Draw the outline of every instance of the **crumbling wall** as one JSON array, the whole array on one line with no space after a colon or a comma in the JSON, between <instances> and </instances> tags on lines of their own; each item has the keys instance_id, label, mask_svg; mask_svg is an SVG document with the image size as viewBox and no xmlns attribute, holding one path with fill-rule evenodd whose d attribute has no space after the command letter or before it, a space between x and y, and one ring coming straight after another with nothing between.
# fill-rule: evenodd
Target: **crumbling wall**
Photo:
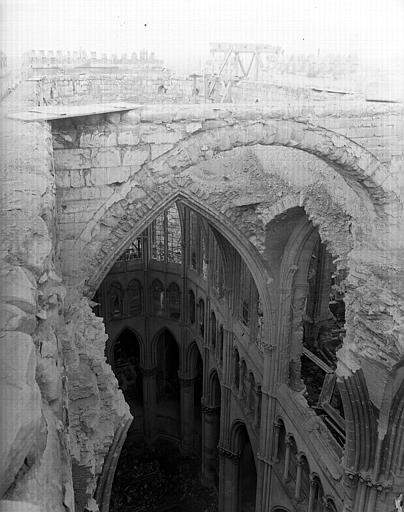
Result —
<instances>
[{"instance_id":1,"label":"crumbling wall","mask_svg":"<svg viewBox=\"0 0 404 512\"><path fill-rule=\"evenodd\" d=\"M200 78L196 83L198 94L194 95L194 82L192 78L171 77L165 73L157 73L153 72L148 74L89 74L56 75L35 79L31 78L29 82L31 90L30 95L31 102L37 105L52 105L56 104L71 105L82 105L92 103L124 101L135 103L195 103L204 101L203 82Z\"/></svg>"},{"instance_id":2,"label":"crumbling wall","mask_svg":"<svg viewBox=\"0 0 404 512\"><path fill-rule=\"evenodd\" d=\"M46 124L26 124L1 117L1 210L0 237L2 241L0 253L0 433L0 500L34 503L43 512L75 511L75 496L82 496L72 488L78 466L86 478L79 482L86 490L80 510L86 506L96 511L92 496L104 457L121 422L130 416L111 370L106 364L103 351L106 337L101 320L96 319L89 306L72 297L66 302L66 289L62 281L56 251L58 232L56 217L56 192L50 127ZM87 398L88 382L92 384L90 399L83 409L80 399ZM14 108L12 94L6 111Z\"/></svg>"},{"instance_id":3,"label":"crumbling wall","mask_svg":"<svg viewBox=\"0 0 404 512\"><path fill-rule=\"evenodd\" d=\"M73 479L75 495L76 511L89 510L97 510L93 497L96 490L97 480L101 473L104 461L117 430L131 418L129 408L119 390L117 381L104 355L107 337L102 319L95 316L87 299L82 297L72 289L67 297L65 305L65 324L58 333L62 341L69 399L68 418L70 429L70 437Z\"/></svg>"},{"instance_id":4,"label":"crumbling wall","mask_svg":"<svg viewBox=\"0 0 404 512\"><path fill-rule=\"evenodd\" d=\"M1 310L0 319L0 400L2 407L0 418L1 443L0 448L0 496L5 499L24 501L39 505L42 511L59 511L74 510L68 442L68 428L63 419L67 396L63 383L64 372L57 329L63 319L63 303L65 290L55 264L54 242L56 230L55 215L55 188L53 172L51 138L49 127L35 124L28 126L2 118L1 131L2 168L0 173L2 192L0 234L2 242L1 254L0 289Z\"/></svg>"}]
</instances>

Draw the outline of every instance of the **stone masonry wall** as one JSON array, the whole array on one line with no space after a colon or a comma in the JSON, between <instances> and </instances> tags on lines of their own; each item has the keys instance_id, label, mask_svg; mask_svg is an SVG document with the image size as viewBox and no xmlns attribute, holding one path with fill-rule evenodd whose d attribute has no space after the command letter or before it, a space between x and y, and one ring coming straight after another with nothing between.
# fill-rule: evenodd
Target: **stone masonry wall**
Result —
<instances>
[{"instance_id":1,"label":"stone masonry wall","mask_svg":"<svg viewBox=\"0 0 404 512\"><path fill-rule=\"evenodd\" d=\"M56 231L55 206L55 189L52 160L51 137L49 127L34 124L27 127L21 123L8 121L1 117L1 146L2 158L1 181L2 186L0 236L2 242L0 284L1 319L0 356L0 400L2 407L0 418L1 441L0 446L0 498L30 502L39 505L41 510L60 511L74 510L70 457L68 446L68 427L63 421L67 398L60 343L57 336L57 330L63 318L63 303L65 291L60 275L55 267L54 244Z\"/></svg>"},{"instance_id":2,"label":"stone masonry wall","mask_svg":"<svg viewBox=\"0 0 404 512\"><path fill-rule=\"evenodd\" d=\"M105 74L63 75L50 76L36 80L32 79L28 82L31 88L31 101L37 105L38 99L41 104L56 104L75 105L104 102L125 101L136 103L193 103L203 101L203 81L198 80L197 87L200 91L198 96L192 96L194 81L189 78L171 78L162 72L159 77L154 73L150 76ZM41 85L41 95L36 94L37 83ZM159 86L165 86L165 92L159 92Z\"/></svg>"},{"instance_id":3,"label":"stone masonry wall","mask_svg":"<svg viewBox=\"0 0 404 512\"><path fill-rule=\"evenodd\" d=\"M347 307L346 335L343 347L339 352L338 373L341 379L354 379L360 367L364 376L361 393L380 410L378 435L382 441L391 421L389 408L397 382L397 369L404 358L404 345L401 332L404 319L404 289L393 282L402 283L403 223L402 211L403 178L402 107L343 102L339 104L317 104L286 108L276 104L264 107L227 105L173 106L144 106L126 113L117 113L52 122L59 214L61 256L64 262L65 278L87 293L94 291L103 274L134 233L139 233L160 209L179 194L207 207L223 224L230 223L253 245L267 262L270 286L264 286L260 293L270 295L276 283L271 257L276 261L276 249L266 232L272 221L290 208L303 207L340 268L347 271L345 303ZM277 311L276 297L270 297L272 308ZM272 326L271 340L276 332ZM398 479L393 489L399 489ZM378 462L372 459L369 467Z\"/></svg>"},{"instance_id":4,"label":"stone masonry wall","mask_svg":"<svg viewBox=\"0 0 404 512\"><path fill-rule=\"evenodd\" d=\"M101 471L102 462L116 431L130 416L110 367L106 365L104 355L105 331L101 321L95 318L88 303L66 291L55 253L57 236L55 180L50 126L44 123L26 124L8 119L4 116L21 104L25 92L18 89L8 99L1 116L1 212L0 235L1 240L0 301L0 499L35 504L42 512L74 511L78 501L96 511L92 497L96 480ZM79 471L82 476L83 494L73 492L73 480ZM83 329L83 317L87 330Z\"/></svg>"}]
</instances>

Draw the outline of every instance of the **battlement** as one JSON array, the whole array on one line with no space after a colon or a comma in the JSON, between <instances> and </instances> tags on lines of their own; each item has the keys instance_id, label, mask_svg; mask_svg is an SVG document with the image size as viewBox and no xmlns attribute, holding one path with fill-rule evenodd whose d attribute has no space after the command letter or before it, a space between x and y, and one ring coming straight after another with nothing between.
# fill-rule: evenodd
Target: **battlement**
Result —
<instances>
[{"instance_id":1,"label":"battlement","mask_svg":"<svg viewBox=\"0 0 404 512\"><path fill-rule=\"evenodd\" d=\"M133 52L129 55L123 52L121 55L104 53L100 54L94 51L89 51L81 49L76 51L33 50L24 54L23 58L24 66L35 68L47 68L58 67L62 68L69 67L79 67L83 66L88 67L104 67L109 66L126 67L163 66L163 61L156 58L154 53L147 50L142 50L139 52Z\"/></svg>"}]
</instances>

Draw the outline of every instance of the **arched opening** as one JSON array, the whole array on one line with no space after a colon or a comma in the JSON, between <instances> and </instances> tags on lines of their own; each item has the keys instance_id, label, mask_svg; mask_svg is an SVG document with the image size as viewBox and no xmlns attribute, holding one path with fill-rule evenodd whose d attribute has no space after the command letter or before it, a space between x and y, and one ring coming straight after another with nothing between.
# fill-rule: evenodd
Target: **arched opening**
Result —
<instances>
[{"instance_id":1,"label":"arched opening","mask_svg":"<svg viewBox=\"0 0 404 512\"><path fill-rule=\"evenodd\" d=\"M240 307L241 288L248 282L249 314L250 327L255 321L254 311L259 309L259 297L253 276L238 251L201 214L179 201L159 214L123 251L97 292L97 300L100 304L99 311L104 317L107 332L112 339L124 321L142 339L136 358L141 362L143 413L133 410L135 418L129 431L118 462L111 505L112 509L128 512L132 503L146 504L147 489L154 489L155 498L149 500L149 510L157 510L165 501L156 487L160 486L178 508L185 506L179 495L179 487L173 481L167 488L166 483L174 474L179 485L187 486L201 497L198 512L208 509L215 510L224 476L219 469L219 447L221 439L221 382L227 361L227 339L237 339L231 325L242 326L244 334L238 333L241 344L256 343L255 332L242 322ZM236 383L242 387L245 409L257 410L257 382L247 371L243 360L243 378L240 380L240 361L238 357ZM209 367L205 368L198 346L202 347ZM238 276L243 267L244 282L238 282ZM248 420L254 427L256 418L250 415ZM248 446L244 456L248 464ZM182 250L187 257L182 259Z\"/></svg>"},{"instance_id":2,"label":"arched opening","mask_svg":"<svg viewBox=\"0 0 404 512\"><path fill-rule=\"evenodd\" d=\"M212 371L209 378L208 397L208 403L204 410L204 432L205 436L204 443L204 449L205 467L204 471L206 480L209 485L213 485L217 492L219 489L219 452L218 448L220 437L220 424L221 402L221 387L218 375L216 371Z\"/></svg>"},{"instance_id":3,"label":"arched opening","mask_svg":"<svg viewBox=\"0 0 404 512\"><path fill-rule=\"evenodd\" d=\"M112 361L112 368L127 402L130 406L132 414L138 416L142 416L143 400L143 385L142 370L140 364L140 347L138 338L134 332L126 328L121 333L113 344Z\"/></svg>"},{"instance_id":4,"label":"arched opening","mask_svg":"<svg viewBox=\"0 0 404 512\"><path fill-rule=\"evenodd\" d=\"M157 376L156 380L157 384L157 401L160 416L167 416L171 418L179 419L179 406L180 390L178 374L179 366L179 352L178 345L174 337L169 330L165 329L159 334L157 341Z\"/></svg>"},{"instance_id":5,"label":"arched opening","mask_svg":"<svg viewBox=\"0 0 404 512\"><path fill-rule=\"evenodd\" d=\"M344 282L346 278L346 268L337 269L336 247L328 240L322 241L319 231L308 218L303 208L294 207L284 213L267 227L267 236L271 241L271 251L269 257L275 269L279 264L279 284L280 288L279 311L279 332L283 332L281 343L289 354L284 363L284 374L291 389L303 393L309 406L319 415L334 437L333 448L337 456L341 456L345 440L345 422L342 404L336 384L336 375L337 351L341 347L345 333ZM345 235L349 240L349 232Z\"/></svg>"},{"instance_id":6,"label":"arched opening","mask_svg":"<svg viewBox=\"0 0 404 512\"><path fill-rule=\"evenodd\" d=\"M237 429L236 437L237 436L236 442L238 449L239 459L237 485L238 493L238 497L237 512L255 512L257 480L256 464L252 447L247 430L244 424L240 424Z\"/></svg>"},{"instance_id":7,"label":"arched opening","mask_svg":"<svg viewBox=\"0 0 404 512\"><path fill-rule=\"evenodd\" d=\"M307 273L307 293L303 315L303 351L301 359L301 377L306 388L305 395L309 406L313 408L322 419L340 446L344 446L345 440L345 425L342 401L336 383L337 352L342 345L345 332L345 310L343 281L346 276L342 273L337 271L330 254L318 235L310 255Z\"/></svg>"}]
</instances>

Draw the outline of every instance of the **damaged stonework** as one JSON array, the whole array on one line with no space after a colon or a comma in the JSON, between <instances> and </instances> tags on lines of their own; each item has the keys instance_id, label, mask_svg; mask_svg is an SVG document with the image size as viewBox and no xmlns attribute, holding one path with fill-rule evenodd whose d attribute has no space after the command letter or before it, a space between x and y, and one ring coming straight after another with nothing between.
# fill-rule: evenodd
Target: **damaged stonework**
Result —
<instances>
[{"instance_id":1,"label":"damaged stonework","mask_svg":"<svg viewBox=\"0 0 404 512\"><path fill-rule=\"evenodd\" d=\"M2 189L0 235L2 242L1 253L0 298L0 400L2 408L0 419L1 442L0 447L0 497L6 500L30 503L45 511L65 512L74 510L68 431L64 419L66 392L63 386L63 363L61 349L56 334L57 327L63 320L63 303L65 291L55 265L56 220L55 215L55 191L50 130L46 125L33 124L29 127L1 118L1 139L2 167L0 175Z\"/></svg>"},{"instance_id":2,"label":"damaged stonework","mask_svg":"<svg viewBox=\"0 0 404 512\"><path fill-rule=\"evenodd\" d=\"M113 441L115 433L121 424L131 418L129 408L124 399L111 368L106 362L104 353L107 337L102 319L95 316L88 300L75 293L70 293L66 302L65 317L66 324L59 334L62 340L69 398L68 419L70 434L73 478L75 493L76 510L97 510L93 497L95 493L97 479L101 473L104 460Z\"/></svg>"},{"instance_id":3,"label":"damaged stonework","mask_svg":"<svg viewBox=\"0 0 404 512\"><path fill-rule=\"evenodd\" d=\"M89 320L95 318L89 306L80 306L82 312L70 307L66 315L71 324L65 329L65 302L66 290L57 264L56 243L59 233L56 220L56 198L51 136L49 125L36 123L27 125L1 117L1 159L0 186L1 190L0 255L0 433L0 500L35 506L43 512L66 512L75 510L72 467L88 463L92 479L89 488L93 494L97 475L122 417L129 418L128 412L111 371L106 365L103 353L105 334L100 319L93 324ZM94 417L101 429L96 437L86 431L85 441L90 438L85 455L79 431L85 421L81 418L77 398L82 393L79 366L86 359L85 375L94 383L96 394ZM80 314L85 320L80 324L84 338L76 338L72 328ZM14 95L10 95L4 108L8 111L13 109ZM86 357L86 341L91 340L90 331L96 338ZM75 386L70 386L69 375L73 372L78 378ZM74 399L69 413L69 391ZM84 505L92 504L90 495L85 501Z\"/></svg>"}]
</instances>

